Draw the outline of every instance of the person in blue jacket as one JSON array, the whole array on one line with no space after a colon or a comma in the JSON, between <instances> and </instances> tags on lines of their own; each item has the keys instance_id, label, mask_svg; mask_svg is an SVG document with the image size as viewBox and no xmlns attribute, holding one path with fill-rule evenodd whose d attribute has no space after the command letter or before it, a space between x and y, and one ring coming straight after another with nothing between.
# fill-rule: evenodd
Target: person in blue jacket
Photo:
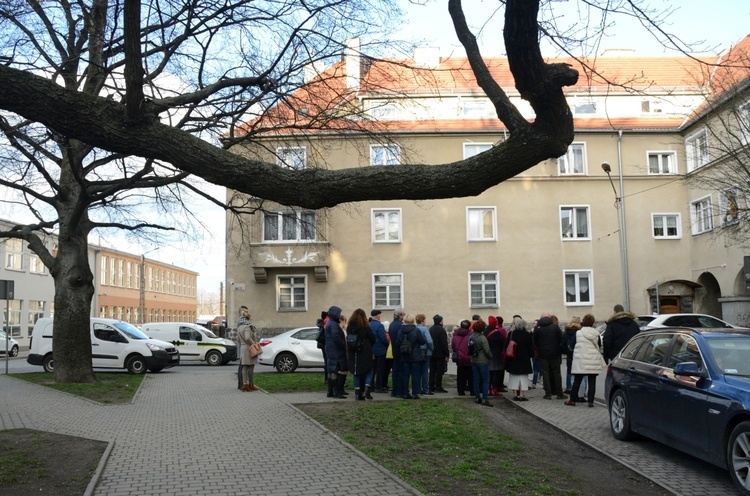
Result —
<instances>
[{"instance_id":1,"label":"person in blue jacket","mask_svg":"<svg viewBox=\"0 0 750 496\"><path fill-rule=\"evenodd\" d=\"M426 340L423 334L417 327L415 323L415 316L408 314L404 316L404 320L393 348L394 356L394 363L398 356L401 369L400 374L402 397L404 399L420 399L419 394L421 391L421 375L424 362L426 358L420 346L425 344ZM405 340L410 342L410 352L406 353L402 352L402 346ZM409 381L411 379L412 391L409 395Z\"/></svg>"},{"instance_id":2,"label":"person in blue jacket","mask_svg":"<svg viewBox=\"0 0 750 496\"><path fill-rule=\"evenodd\" d=\"M347 364L346 345L346 337L341 325L346 320L342 315L342 309L336 306L331 306L328 312L328 321L325 327L325 335L326 369L329 375L328 388L328 396L338 399L345 399L344 388L348 370Z\"/></svg>"},{"instance_id":3,"label":"person in blue jacket","mask_svg":"<svg viewBox=\"0 0 750 496\"><path fill-rule=\"evenodd\" d=\"M369 324L375 336L375 343L373 346L373 354L375 358L373 373L375 380L375 392L379 392L384 393L389 391L387 386L390 369L387 365L386 359L386 355L389 342L384 326L380 321L381 317L381 310L373 309L371 315Z\"/></svg>"}]
</instances>

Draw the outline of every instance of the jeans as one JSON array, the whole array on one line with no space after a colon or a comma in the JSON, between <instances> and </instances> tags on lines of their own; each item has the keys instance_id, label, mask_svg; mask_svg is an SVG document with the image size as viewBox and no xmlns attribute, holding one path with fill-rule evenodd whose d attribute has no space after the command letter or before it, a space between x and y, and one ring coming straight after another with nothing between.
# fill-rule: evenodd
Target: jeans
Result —
<instances>
[{"instance_id":1,"label":"jeans","mask_svg":"<svg viewBox=\"0 0 750 496\"><path fill-rule=\"evenodd\" d=\"M573 396L572 401L576 401L577 399L575 396L578 392L584 378L588 378L588 391L587 398L589 404L593 404L595 396L596 390L596 382L597 374L576 374L573 385L573 392L575 393Z\"/></svg>"},{"instance_id":2,"label":"jeans","mask_svg":"<svg viewBox=\"0 0 750 496\"><path fill-rule=\"evenodd\" d=\"M429 391L429 372L431 355L428 355L427 359L422 363L421 380L421 393L425 393Z\"/></svg>"},{"instance_id":3,"label":"jeans","mask_svg":"<svg viewBox=\"0 0 750 496\"><path fill-rule=\"evenodd\" d=\"M536 385L539 377L543 376L542 370L540 365L540 361L538 358L534 357L532 359L533 374L532 381L532 385Z\"/></svg>"},{"instance_id":4,"label":"jeans","mask_svg":"<svg viewBox=\"0 0 750 496\"><path fill-rule=\"evenodd\" d=\"M354 375L354 385L355 389L359 389L363 391L365 387L372 387L372 381L373 371L371 368L366 374Z\"/></svg>"},{"instance_id":5,"label":"jeans","mask_svg":"<svg viewBox=\"0 0 750 496\"><path fill-rule=\"evenodd\" d=\"M423 365L423 361L417 362L407 362L405 361L401 363L400 377L401 375L401 388L402 394L399 396L403 397L409 395L409 381L411 378L411 396L418 396L421 392L421 378Z\"/></svg>"},{"instance_id":6,"label":"jeans","mask_svg":"<svg viewBox=\"0 0 750 496\"><path fill-rule=\"evenodd\" d=\"M488 401L489 377L489 364L472 364L473 385L474 395L477 400Z\"/></svg>"},{"instance_id":7,"label":"jeans","mask_svg":"<svg viewBox=\"0 0 750 496\"><path fill-rule=\"evenodd\" d=\"M428 391L434 391L437 389L443 389L442 380L444 374L446 363L445 358L437 358L431 357L430 361L428 383Z\"/></svg>"},{"instance_id":8,"label":"jeans","mask_svg":"<svg viewBox=\"0 0 750 496\"><path fill-rule=\"evenodd\" d=\"M394 358L392 364L392 385L391 396L397 397L401 397L405 395L406 391L401 389L403 385L401 379L401 361Z\"/></svg>"},{"instance_id":9,"label":"jeans","mask_svg":"<svg viewBox=\"0 0 750 496\"><path fill-rule=\"evenodd\" d=\"M464 395L467 388L472 396L475 394L473 383L473 372L471 366L462 366L458 365L457 368L457 390L459 395Z\"/></svg>"},{"instance_id":10,"label":"jeans","mask_svg":"<svg viewBox=\"0 0 750 496\"><path fill-rule=\"evenodd\" d=\"M539 359L541 369L544 376L544 387L545 395L563 395L561 371L561 355L556 355L558 356L547 357Z\"/></svg>"}]
</instances>

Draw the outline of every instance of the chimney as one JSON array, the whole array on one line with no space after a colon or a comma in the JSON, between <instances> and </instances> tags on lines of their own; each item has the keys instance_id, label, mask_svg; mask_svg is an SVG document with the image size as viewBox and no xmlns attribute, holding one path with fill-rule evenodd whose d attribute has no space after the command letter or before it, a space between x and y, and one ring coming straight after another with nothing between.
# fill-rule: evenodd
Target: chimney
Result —
<instances>
[{"instance_id":1,"label":"chimney","mask_svg":"<svg viewBox=\"0 0 750 496\"><path fill-rule=\"evenodd\" d=\"M314 61L306 64L303 69L303 79L304 83L308 83L315 78L318 77L325 68L325 64L321 61Z\"/></svg>"},{"instance_id":2,"label":"chimney","mask_svg":"<svg viewBox=\"0 0 750 496\"><path fill-rule=\"evenodd\" d=\"M360 64L361 60L360 49L360 42L359 38L348 38L345 43L344 57L346 80L346 87L349 88L358 89L360 84L360 73L361 69Z\"/></svg>"}]
</instances>

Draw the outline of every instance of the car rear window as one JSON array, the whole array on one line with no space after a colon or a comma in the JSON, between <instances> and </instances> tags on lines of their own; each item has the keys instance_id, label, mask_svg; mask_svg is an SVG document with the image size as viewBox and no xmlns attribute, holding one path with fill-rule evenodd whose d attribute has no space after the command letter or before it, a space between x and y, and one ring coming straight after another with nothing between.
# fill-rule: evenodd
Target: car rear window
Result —
<instances>
[{"instance_id":1,"label":"car rear window","mask_svg":"<svg viewBox=\"0 0 750 496\"><path fill-rule=\"evenodd\" d=\"M666 354L667 354L672 337L672 334L657 334L648 337L651 338L640 347L636 356L636 360L655 365L662 365Z\"/></svg>"}]
</instances>

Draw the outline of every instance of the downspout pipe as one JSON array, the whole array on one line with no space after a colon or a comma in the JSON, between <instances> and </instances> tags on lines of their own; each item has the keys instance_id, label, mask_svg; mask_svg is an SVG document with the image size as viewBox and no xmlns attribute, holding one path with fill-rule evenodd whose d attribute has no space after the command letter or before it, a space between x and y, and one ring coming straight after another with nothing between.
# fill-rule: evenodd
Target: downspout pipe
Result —
<instances>
[{"instance_id":1,"label":"downspout pipe","mask_svg":"<svg viewBox=\"0 0 750 496\"><path fill-rule=\"evenodd\" d=\"M618 156L619 184L620 196L620 212L621 234L620 238L621 246L621 261L622 267L623 289L624 298L623 305L626 311L631 311L629 284L629 270L627 248L627 237L625 204L622 151L622 145L623 131L619 129L618 134L617 150Z\"/></svg>"}]
</instances>

